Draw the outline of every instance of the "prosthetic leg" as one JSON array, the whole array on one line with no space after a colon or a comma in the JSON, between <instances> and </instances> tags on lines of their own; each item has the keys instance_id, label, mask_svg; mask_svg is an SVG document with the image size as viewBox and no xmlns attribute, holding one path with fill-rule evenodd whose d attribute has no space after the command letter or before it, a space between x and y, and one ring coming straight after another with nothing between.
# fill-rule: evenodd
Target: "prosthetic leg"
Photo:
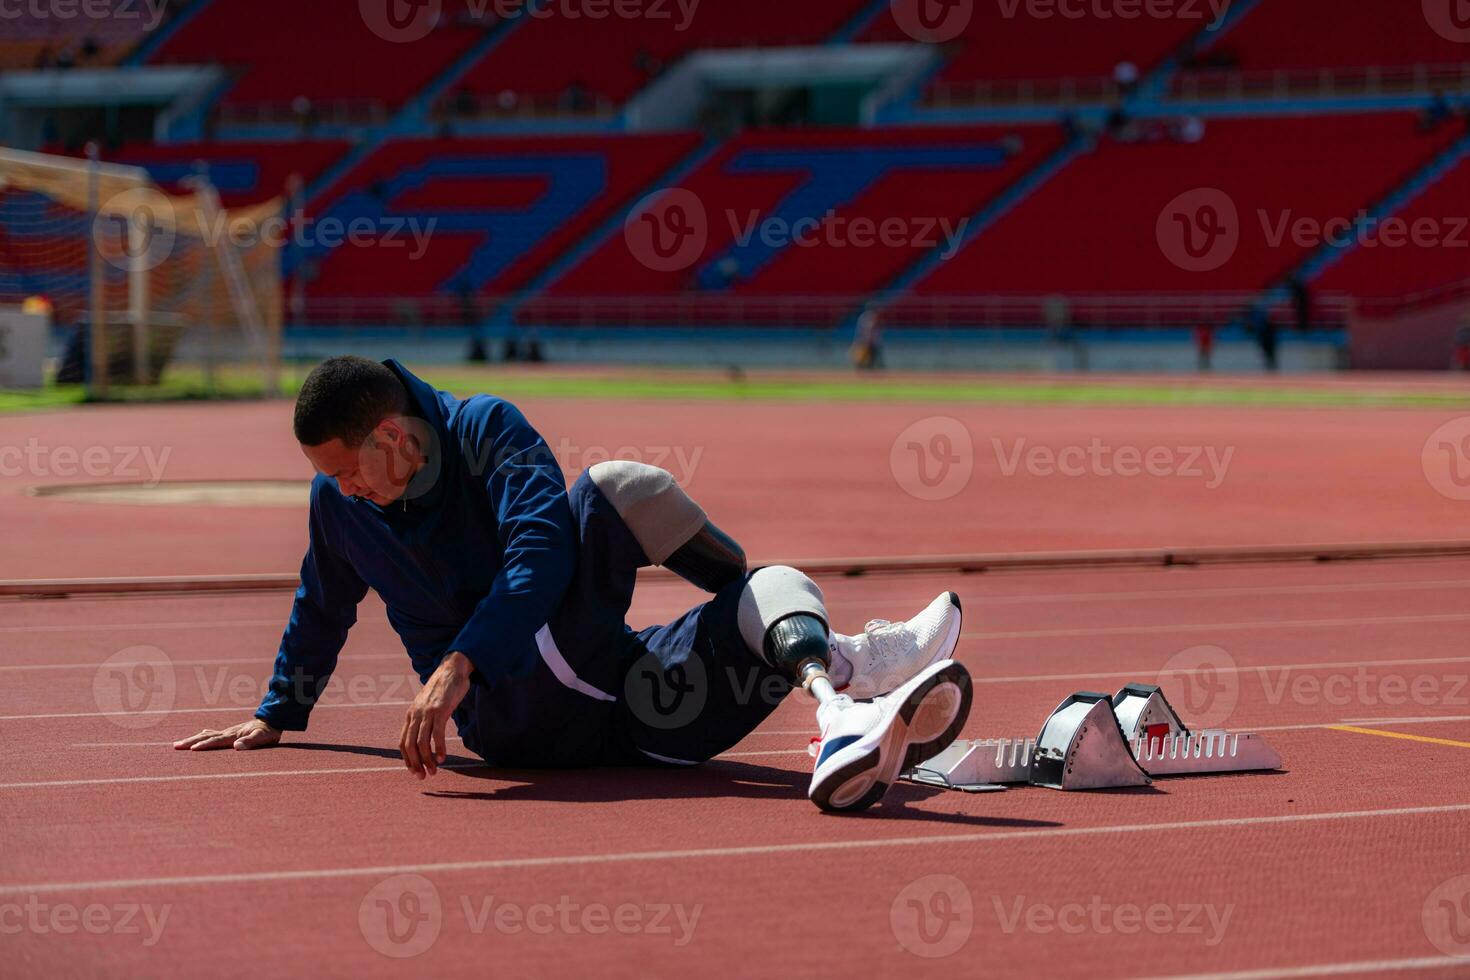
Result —
<instances>
[{"instance_id":1,"label":"prosthetic leg","mask_svg":"<svg viewBox=\"0 0 1470 980\"><path fill-rule=\"evenodd\" d=\"M970 705L970 679L962 667L947 658L959 637L960 611L957 597L947 592L916 618L898 625L875 619L858 638L832 634L821 591L810 578L792 567L770 566L747 575L745 553L733 539L718 528L665 470L639 463L614 460L591 467L587 475L616 510L650 563L666 567L701 589L714 593L743 580L737 614L739 634L752 654L816 698L820 746L809 796L821 809L835 811L861 810L880 800L901 770L948 747L965 721ZM851 682L855 693L887 694L862 702L838 690Z\"/></svg>"},{"instance_id":2,"label":"prosthetic leg","mask_svg":"<svg viewBox=\"0 0 1470 980\"><path fill-rule=\"evenodd\" d=\"M690 498L667 471L646 464L617 460L591 466L588 475L618 512L652 564L664 566L702 590L713 594L747 574L746 556L738 543L709 520L701 507Z\"/></svg>"},{"instance_id":3,"label":"prosthetic leg","mask_svg":"<svg viewBox=\"0 0 1470 980\"><path fill-rule=\"evenodd\" d=\"M753 652L808 691L818 703L817 720L820 733L811 746L816 760L808 796L821 810L832 812L862 811L880 800L904 770L953 742L967 718L971 701L971 680L962 666L946 658L927 664L889 693L862 702L838 691L831 675L835 665L845 666L850 676L853 664L839 651L843 643L830 632L819 588L806 576L791 567L773 566L752 573L742 594L739 616L742 635Z\"/></svg>"}]
</instances>

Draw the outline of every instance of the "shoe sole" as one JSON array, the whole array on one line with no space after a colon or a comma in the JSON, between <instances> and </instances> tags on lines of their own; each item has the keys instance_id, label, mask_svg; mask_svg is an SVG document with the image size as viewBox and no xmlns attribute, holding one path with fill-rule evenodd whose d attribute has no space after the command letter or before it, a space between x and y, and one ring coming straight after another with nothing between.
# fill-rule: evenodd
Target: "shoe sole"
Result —
<instances>
[{"instance_id":1,"label":"shoe sole","mask_svg":"<svg viewBox=\"0 0 1470 980\"><path fill-rule=\"evenodd\" d=\"M931 757L951 745L968 718L973 696L971 677L960 664L951 662L935 673L907 695L895 713L881 741L838 769L811 790L809 797L822 811L849 813L862 811L881 800L901 772Z\"/></svg>"}]
</instances>

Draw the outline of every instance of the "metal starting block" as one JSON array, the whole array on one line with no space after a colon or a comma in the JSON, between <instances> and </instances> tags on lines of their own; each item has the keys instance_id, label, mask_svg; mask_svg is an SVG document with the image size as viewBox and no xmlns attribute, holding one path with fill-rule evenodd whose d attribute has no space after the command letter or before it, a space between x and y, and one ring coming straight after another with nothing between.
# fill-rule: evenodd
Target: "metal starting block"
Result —
<instances>
[{"instance_id":1,"label":"metal starting block","mask_svg":"<svg viewBox=\"0 0 1470 980\"><path fill-rule=\"evenodd\" d=\"M1277 770L1282 758L1260 735L1213 730L1191 733L1156 685L1128 684L1112 697L1091 691L1070 695L1047 717L1037 738L958 740L944 751L903 773L902 778L918 783L975 792L1000 790L1009 785L1029 784L1064 790L1102 789L1149 785L1153 777Z\"/></svg>"}]
</instances>

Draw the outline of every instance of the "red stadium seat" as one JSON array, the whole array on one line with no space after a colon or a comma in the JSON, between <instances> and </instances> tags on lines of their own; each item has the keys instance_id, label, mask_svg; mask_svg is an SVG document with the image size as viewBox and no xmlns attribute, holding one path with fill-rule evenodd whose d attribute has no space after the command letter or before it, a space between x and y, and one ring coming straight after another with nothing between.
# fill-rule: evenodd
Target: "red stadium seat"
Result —
<instances>
[{"instance_id":1,"label":"red stadium seat","mask_svg":"<svg viewBox=\"0 0 1470 980\"><path fill-rule=\"evenodd\" d=\"M1462 160L1458 167L1428 188L1380 226L1377 233L1364 237L1318 278L1318 289L1348 292L1362 298L1403 298L1470 279L1470 210L1470 160Z\"/></svg>"},{"instance_id":2,"label":"red stadium seat","mask_svg":"<svg viewBox=\"0 0 1470 980\"><path fill-rule=\"evenodd\" d=\"M475 42L485 28L462 21L467 0L444 2L437 24L424 38L397 42L370 28L354 0L216 0L181 26L149 60L156 64L221 64L236 74L236 79L222 99L226 105L271 104L284 107L302 95L319 104L352 103L398 106L414 95Z\"/></svg>"},{"instance_id":3,"label":"red stadium seat","mask_svg":"<svg viewBox=\"0 0 1470 980\"><path fill-rule=\"evenodd\" d=\"M1171 293L1247 291L1261 289L1289 274L1314 248L1312 239L1292 229L1300 219L1318 225L1332 218L1351 218L1424 166L1454 133L1419 134L1413 113L1382 113L1363 115L1211 120L1200 143L1108 141L1068 166L1023 201L953 259L940 265L915 287L920 295L1083 293ZM1238 215L1236 246L1226 260L1211 268L1192 268L1160 226L1171 206L1187 213L1208 202L1201 189L1220 190L1230 198Z\"/></svg>"},{"instance_id":4,"label":"red stadium seat","mask_svg":"<svg viewBox=\"0 0 1470 980\"><path fill-rule=\"evenodd\" d=\"M693 133L640 136L513 137L469 140L405 140L388 143L344 177L312 209L312 219L373 219L382 230L409 218L432 230L421 256L412 248L344 244L332 250L316 250L321 269L309 286L312 297L418 297L467 291L502 295L521 287L699 144Z\"/></svg>"},{"instance_id":5,"label":"red stadium seat","mask_svg":"<svg viewBox=\"0 0 1470 980\"><path fill-rule=\"evenodd\" d=\"M1053 98L1066 93L1061 84L1063 78L1081 86L1081 93L1099 96L1109 93L1115 67L1122 61L1132 62L1141 72L1154 68L1181 45L1208 26L1212 15L1208 4L1195 5L1196 17L1100 16L1091 4L1052 4L1050 16L1031 16L1024 0L1012 2L977 3L968 8L969 16L963 31L947 45L948 60L929 86L930 95L938 99L963 101L978 97L1001 100L1026 96ZM912 41L912 37L897 23L890 7L865 31L863 41Z\"/></svg>"},{"instance_id":6,"label":"red stadium seat","mask_svg":"<svg viewBox=\"0 0 1470 980\"><path fill-rule=\"evenodd\" d=\"M762 309L779 319L788 308L769 300L790 295L847 300L880 289L1034 164L1059 143L1059 132L1051 127L890 129L751 132L735 139L678 186L702 202L708 241L697 257L679 269L654 269L636 256L622 235L611 239L548 288L548 302L625 295L680 301L663 306L671 312L696 299L704 317L719 319L719 310L733 310L743 320ZM761 244L764 228L779 234L802 219L822 218L831 209L832 224L805 237L810 244L771 248ZM898 220L893 246L870 244L852 234L857 220ZM741 272L727 283L721 281L723 263L738 263Z\"/></svg>"}]
</instances>

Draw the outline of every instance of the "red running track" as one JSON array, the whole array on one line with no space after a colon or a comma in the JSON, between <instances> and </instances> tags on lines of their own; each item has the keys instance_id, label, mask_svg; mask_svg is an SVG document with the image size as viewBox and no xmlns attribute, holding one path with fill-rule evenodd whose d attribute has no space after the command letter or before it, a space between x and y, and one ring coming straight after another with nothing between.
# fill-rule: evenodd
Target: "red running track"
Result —
<instances>
[{"instance_id":1,"label":"red running track","mask_svg":"<svg viewBox=\"0 0 1470 980\"><path fill-rule=\"evenodd\" d=\"M943 587L961 592L968 617L959 653L978 681L968 736L1030 734L1063 694L1167 677L1213 682L1173 692L1193 720L1264 730L1287 761L1283 774L1163 781L1148 790L1077 795L1027 789L971 796L903 786L863 818L823 817L804 800L811 707L796 696L726 758L694 771L502 772L466 765L419 784L394 758L400 702L412 694L406 661L377 608L367 608L311 732L269 752L181 754L166 747L173 737L250 714L262 684L289 595L8 602L0 626L4 683L0 927L12 975L317 975L702 976L1296 976L1410 970L1423 977L1466 976L1470 934L1453 932L1470 891L1470 689L1465 627L1470 620L1469 560L826 580L837 627L856 630L868 616L905 616ZM635 620L657 621L698 598L682 584L649 583L640 592ZM138 659L137 646L154 647L152 676L118 675L106 663ZM1340 723L1414 740L1330 728Z\"/></svg>"},{"instance_id":2,"label":"red running track","mask_svg":"<svg viewBox=\"0 0 1470 980\"><path fill-rule=\"evenodd\" d=\"M289 595L0 602L0 814L0 930L9 974L32 975L463 975L561 976L780 975L1310 976L1407 971L1446 978L1469 971L1470 911L1470 651L1470 560L1447 560L824 579L837 627L853 631L871 616L904 617L945 587L963 595L968 618L959 656L974 672L977 698L966 736L1029 735L1065 693L1164 679L1191 722L1265 731L1287 760L1283 774L1161 782L1147 791L1072 795L1030 789L971 796L903 786L863 818L825 818L804 800L811 707L795 696L727 757L696 771L503 772L479 767L460 750L454 768L421 785L395 759L399 717L416 684L379 608L368 606L310 733L264 753L177 754L167 747L179 735L248 716L260 696ZM814 557L1466 538L1466 503L1433 489L1424 449L1453 411L1168 409L910 404L784 405L538 400L523 403L574 473L605 452L662 459L755 557ZM0 418L0 445L39 453L0 473L0 578L272 572L296 566L304 515L298 508L134 508L30 496L38 485L149 477L143 447L166 480L308 477L281 404L111 408ZM1085 447L1213 448L1232 460L1216 485L1194 476L1057 475L1005 462L1014 449ZM904 452L942 436L969 476L933 501ZM640 590L635 621L658 622L698 599L686 585L661 580ZM94 448L108 460L104 475L57 472Z\"/></svg>"},{"instance_id":3,"label":"red running track","mask_svg":"<svg viewBox=\"0 0 1470 980\"><path fill-rule=\"evenodd\" d=\"M915 403L841 404L615 401L539 398L518 401L558 453L569 478L610 454L658 462L675 473L715 518L760 559L1234 545L1439 540L1470 537L1464 502L1437 493L1425 476L1423 453L1432 434L1465 410L1153 408ZM132 508L29 495L38 486L97 481L309 479L311 470L289 436L289 404L98 407L50 414L0 416L0 579L287 572L299 567L306 513L298 508ZM914 444L955 459L944 499L926 499ZM1443 392L1450 385L1356 377L1337 386ZM1118 475L1151 451L1162 453L1162 476ZM939 457L924 456L929 477L939 477ZM1292 379L1291 387L1325 387L1325 382ZM90 452L97 476L82 468Z\"/></svg>"}]
</instances>

